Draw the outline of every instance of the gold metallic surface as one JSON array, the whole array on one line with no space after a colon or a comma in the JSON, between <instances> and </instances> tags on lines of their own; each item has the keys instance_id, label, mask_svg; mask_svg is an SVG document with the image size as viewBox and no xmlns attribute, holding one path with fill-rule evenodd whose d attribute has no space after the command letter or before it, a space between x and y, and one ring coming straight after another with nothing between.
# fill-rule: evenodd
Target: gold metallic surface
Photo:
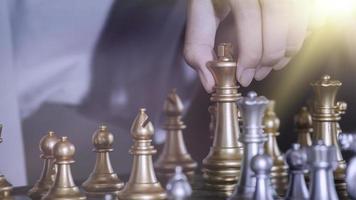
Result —
<instances>
[{"instance_id":1,"label":"gold metallic surface","mask_svg":"<svg viewBox=\"0 0 356 200\"><path fill-rule=\"evenodd\" d=\"M92 138L92 142L94 146L93 150L96 154L96 161L95 166L93 170L88 179L84 182L82 186L87 196L94 197L102 197L108 194L117 195L118 191L122 189L124 185L123 181L120 180L118 176L114 171L112 167L110 159L109 152L114 151L112 146L114 141L114 137L112 133L108 129L106 125L101 125L98 130L95 131Z\"/></svg>"},{"instance_id":2,"label":"gold metallic surface","mask_svg":"<svg viewBox=\"0 0 356 200\"><path fill-rule=\"evenodd\" d=\"M48 192L52 185L53 185L56 174L56 167L54 163L54 160L53 149L55 145L59 140L59 138L53 131L49 131L48 134L41 138L39 145L40 150L42 154L41 153L41 157L43 160L43 169L40 177L33 187L28 193L28 195L31 199L35 200L36 199L40 199Z\"/></svg>"},{"instance_id":3,"label":"gold metallic surface","mask_svg":"<svg viewBox=\"0 0 356 200\"><path fill-rule=\"evenodd\" d=\"M167 135L163 150L154 165L158 177L162 183L166 183L175 173L175 168L178 166L182 167L184 173L191 181L193 177L197 166L197 162L193 160L191 156L188 152L184 141L183 134L182 130L186 127L181 119L183 110L183 104L181 101L174 88L169 94L164 104L164 112L166 117L166 121L164 127Z\"/></svg>"},{"instance_id":4,"label":"gold metallic surface","mask_svg":"<svg viewBox=\"0 0 356 200\"><path fill-rule=\"evenodd\" d=\"M210 115L209 129L210 135L210 139L212 139L213 141L215 128L216 120L216 104L212 104L208 107L208 111Z\"/></svg>"},{"instance_id":5,"label":"gold metallic surface","mask_svg":"<svg viewBox=\"0 0 356 200\"><path fill-rule=\"evenodd\" d=\"M312 145L312 141L311 134L313 130L312 123L312 117L308 110L308 108L304 106L300 110L294 117L294 122L296 129L297 134L298 134L297 138L297 143L298 143L303 147L307 147Z\"/></svg>"},{"instance_id":6,"label":"gold metallic surface","mask_svg":"<svg viewBox=\"0 0 356 200\"><path fill-rule=\"evenodd\" d=\"M0 199L3 200L13 200L12 195L11 197L11 192L13 188L11 184L7 181L4 175L0 174ZM3 140L1 136L2 136L2 124L0 124L0 142L1 144Z\"/></svg>"},{"instance_id":7,"label":"gold metallic surface","mask_svg":"<svg viewBox=\"0 0 356 200\"><path fill-rule=\"evenodd\" d=\"M223 43L218 46L218 60L209 62L207 65L215 80L214 92L211 97L211 101L216 104L216 122L215 126L213 144L207 157L203 161L203 167L202 169L204 181L206 189L215 192L219 192L226 195L230 195L234 189L238 179L242 161L243 147L238 141L240 133L238 121L238 111L236 101L242 96L238 93L238 89L236 77L236 63L232 58L232 44Z\"/></svg>"},{"instance_id":8,"label":"gold metallic surface","mask_svg":"<svg viewBox=\"0 0 356 200\"><path fill-rule=\"evenodd\" d=\"M263 118L264 132L267 136L267 140L264 145L265 153L272 158L273 164L270 175L272 183L276 191L280 196L284 196L286 192L288 184L288 166L284 159L283 155L280 150L277 142L276 138L279 134L280 121L276 114L274 110L275 105L275 101L270 100L266 110Z\"/></svg>"},{"instance_id":9,"label":"gold metallic surface","mask_svg":"<svg viewBox=\"0 0 356 200\"><path fill-rule=\"evenodd\" d=\"M57 172L54 184L52 186L49 191L41 200L85 200L86 198L80 191L78 187L74 183L71 171L70 164L75 163L73 158L75 153L75 148L73 144L69 142L68 137L62 137L59 142L58 141L54 147L53 152L55 160L55 164L57 165Z\"/></svg>"},{"instance_id":10,"label":"gold metallic surface","mask_svg":"<svg viewBox=\"0 0 356 200\"><path fill-rule=\"evenodd\" d=\"M151 145L152 139L154 132L153 126L145 112L145 109L141 109L134 121L131 128L131 134L133 138L134 142L133 146L131 147L130 152L133 156L133 164L130 177L123 190L119 192L118 196L120 200L156 200L167 199L166 193L157 179L154 171L152 159L152 155L156 153L155 147Z\"/></svg>"},{"instance_id":11,"label":"gold metallic surface","mask_svg":"<svg viewBox=\"0 0 356 200\"><path fill-rule=\"evenodd\" d=\"M336 111L337 112L341 115L340 116L344 115L346 113L347 107L347 103L342 101L338 101L336 105L337 106ZM337 122L337 137L342 131L342 130L340 126L339 122Z\"/></svg>"},{"instance_id":12,"label":"gold metallic surface","mask_svg":"<svg viewBox=\"0 0 356 200\"><path fill-rule=\"evenodd\" d=\"M347 194L345 178L346 163L343 158L337 141L337 125L340 119L340 112L338 111L338 107L335 101L336 95L339 88L342 84L339 80L332 80L329 75L323 75L321 79L311 84L314 91L314 100L312 116L313 122L313 133L312 137L314 141L317 140L323 140L326 145L334 145L337 150L337 156L338 164L337 168L334 172L334 178L337 191L340 199L348 199Z\"/></svg>"}]
</instances>

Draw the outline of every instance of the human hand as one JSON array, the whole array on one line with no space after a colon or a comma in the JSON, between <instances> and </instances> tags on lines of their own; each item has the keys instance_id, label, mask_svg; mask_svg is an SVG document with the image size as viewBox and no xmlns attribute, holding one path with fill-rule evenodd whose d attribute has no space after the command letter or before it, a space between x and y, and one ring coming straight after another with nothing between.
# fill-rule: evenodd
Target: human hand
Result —
<instances>
[{"instance_id":1,"label":"human hand","mask_svg":"<svg viewBox=\"0 0 356 200\"><path fill-rule=\"evenodd\" d=\"M277 70L282 69L301 48L306 35L310 12L310 0L188 0L187 21L186 35L184 49L184 55L187 62L190 65L196 70L203 85L206 91L210 93L214 85L214 80L211 73L207 68L206 63L214 59L215 55L214 50L215 37L217 29L221 21L232 11L235 21L237 45L237 70L236 77L240 84L245 87L249 85L253 79L258 81L264 79L273 69Z\"/></svg>"}]
</instances>

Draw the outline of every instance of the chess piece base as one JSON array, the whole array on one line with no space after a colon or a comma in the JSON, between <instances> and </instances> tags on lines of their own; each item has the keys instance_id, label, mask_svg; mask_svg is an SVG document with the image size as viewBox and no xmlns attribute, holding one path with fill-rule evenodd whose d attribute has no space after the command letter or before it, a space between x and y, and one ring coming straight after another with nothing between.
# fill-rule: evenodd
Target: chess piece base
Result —
<instances>
[{"instance_id":1,"label":"chess piece base","mask_svg":"<svg viewBox=\"0 0 356 200\"><path fill-rule=\"evenodd\" d=\"M0 199L3 200L12 200L13 198L11 196L12 185L7 181L4 175L0 175Z\"/></svg>"},{"instance_id":2,"label":"chess piece base","mask_svg":"<svg viewBox=\"0 0 356 200\"><path fill-rule=\"evenodd\" d=\"M54 188L51 190L49 192L46 196L41 199L43 200L86 200L86 196L82 195L78 187L69 187L67 188Z\"/></svg>"},{"instance_id":3,"label":"chess piece base","mask_svg":"<svg viewBox=\"0 0 356 200\"><path fill-rule=\"evenodd\" d=\"M167 196L165 192L162 188L159 182L156 183L152 184L153 183L147 184L143 184L145 183L140 184L128 185L127 186L128 189L125 189L119 192L118 196L120 200L163 200L167 199Z\"/></svg>"},{"instance_id":4,"label":"chess piece base","mask_svg":"<svg viewBox=\"0 0 356 200\"><path fill-rule=\"evenodd\" d=\"M83 187L84 191L88 196L93 197L98 197L103 196L107 194L117 195L120 190L124 187L124 183L118 178L117 174L113 173L109 173L111 174L91 174L91 179L83 183Z\"/></svg>"}]
</instances>

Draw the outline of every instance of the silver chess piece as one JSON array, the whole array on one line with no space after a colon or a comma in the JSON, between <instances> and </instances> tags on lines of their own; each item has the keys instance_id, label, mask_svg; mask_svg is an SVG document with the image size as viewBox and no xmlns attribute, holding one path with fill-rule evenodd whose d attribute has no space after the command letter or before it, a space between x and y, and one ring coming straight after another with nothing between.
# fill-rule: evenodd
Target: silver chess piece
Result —
<instances>
[{"instance_id":1,"label":"silver chess piece","mask_svg":"<svg viewBox=\"0 0 356 200\"><path fill-rule=\"evenodd\" d=\"M296 143L294 144L293 144L291 149L287 151L286 155L286 161L289 166L289 183L288 190L286 195L285 200L308 200L309 198L309 192L307 188L304 176L304 173L307 166L307 156L306 151L302 149L300 144Z\"/></svg>"},{"instance_id":2,"label":"silver chess piece","mask_svg":"<svg viewBox=\"0 0 356 200\"><path fill-rule=\"evenodd\" d=\"M322 140L318 140L313 146L309 147L307 151L308 155L308 162L310 169L311 174L310 193L310 200L338 200L338 196L336 190L334 181L333 172L337 167L337 163L336 146L326 146Z\"/></svg>"},{"instance_id":3,"label":"silver chess piece","mask_svg":"<svg viewBox=\"0 0 356 200\"><path fill-rule=\"evenodd\" d=\"M255 156L254 156L252 160L251 161L251 167L255 174L256 178L256 188L253 196L253 200L272 200L274 199L272 191L273 191L270 180L270 175L273 164L273 159L272 161L271 157L266 154L259 154Z\"/></svg>"},{"instance_id":4,"label":"silver chess piece","mask_svg":"<svg viewBox=\"0 0 356 200\"><path fill-rule=\"evenodd\" d=\"M256 92L249 92L246 97L241 98L237 103L241 113L243 124L242 133L239 138L240 142L242 142L244 146L244 153L242 170L241 171L238 184L229 200L246 199L252 199L255 191L256 182L256 178L254 173L251 168L251 159L256 155L264 151L263 147L264 143L267 139L265 134L263 134L262 120L268 101L265 97L261 96L257 96Z\"/></svg>"},{"instance_id":5,"label":"silver chess piece","mask_svg":"<svg viewBox=\"0 0 356 200\"><path fill-rule=\"evenodd\" d=\"M166 186L167 194L169 200L185 200L189 198L192 194L192 189L186 176L183 172L183 168L179 166L178 165L175 169L175 173L172 177L168 182Z\"/></svg>"}]
</instances>

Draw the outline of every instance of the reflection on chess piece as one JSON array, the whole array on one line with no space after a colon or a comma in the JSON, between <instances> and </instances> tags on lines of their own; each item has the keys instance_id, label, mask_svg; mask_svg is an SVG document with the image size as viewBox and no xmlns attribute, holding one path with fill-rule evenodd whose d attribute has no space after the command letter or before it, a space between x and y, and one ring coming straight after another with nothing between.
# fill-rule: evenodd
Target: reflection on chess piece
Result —
<instances>
[{"instance_id":1,"label":"reflection on chess piece","mask_svg":"<svg viewBox=\"0 0 356 200\"><path fill-rule=\"evenodd\" d=\"M13 198L11 196L12 186L6 179L4 175L0 174L0 199L3 200L12 200ZM0 144L3 141L1 136L2 130L2 126L0 123Z\"/></svg>"},{"instance_id":2,"label":"reflection on chess piece","mask_svg":"<svg viewBox=\"0 0 356 200\"><path fill-rule=\"evenodd\" d=\"M336 109L336 113L337 111L340 115L340 117L346 113L347 107L347 103L342 101L338 101L336 105L337 106ZM336 125L337 127L337 137L342 131L342 129L341 129L339 121L338 121Z\"/></svg>"},{"instance_id":3,"label":"reflection on chess piece","mask_svg":"<svg viewBox=\"0 0 356 200\"><path fill-rule=\"evenodd\" d=\"M92 141L94 147L93 151L96 152L96 161L94 169L87 180L83 184L83 188L87 195L95 197L96 196L103 196L107 194L117 195L118 191L122 189L125 184L120 180L118 176L114 171L112 167L110 159L109 152L114 151L112 146L114 141L114 137L112 133L108 131L107 126L101 125L97 131L93 134Z\"/></svg>"},{"instance_id":4,"label":"reflection on chess piece","mask_svg":"<svg viewBox=\"0 0 356 200\"><path fill-rule=\"evenodd\" d=\"M236 63L232 58L232 45L224 43L218 46L218 60L209 62L207 65L215 80L214 92L211 97L211 101L216 104L216 121L213 142L213 144L207 157L203 161L203 165L202 169L205 187L210 191L217 192L227 195L230 195L234 188L238 179L241 165L243 149L242 144L238 142L239 135L240 133L238 121L238 112L236 102L240 97L237 89L238 89L236 77Z\"/></svg>"},{"instance_id":5,"label":"reflection on chess piece","mask_svg":"<svg viewBox=\"0 0 356 200\"><path fill-rule=\"evenodd\" d=\"M300 144L296 143L297 144L293 144L291 149L287 151L286 156L286 160L289 166L289 181L288 190L286 195L285 200L309 200L309 191L308 191L304 177L304 172L307 167L307 156L306 152L302 149Z\"/></svg>"},{"instance_id":6,"label":"reflection on chess piece","mask_svg":"<svg viewBox=\"0 0 356 200\"><path fill-rule=\"evenodd\" d=\"M312 137L314 141L321 140L328 146L332 145L336 147L337 159L338 163L337 168L334 173L335 185L340 199L348 199L347 194L347 189L345 179L346 163L343 158L337 141L337 124L340 119L340 114L337 110L337 106L335 102L336 95L340 86L342 85L340 81L336 80L332 80L329 75L323 75L321 79L310 85L313 87L314 93L314 100L312 116L313 122L313 133Z\"/></svg>"},{"instance_id":7,"label":"reflection on chess piece","mask_svg":"<svg viewBox=\"0 0 356 200\"><path fill-rule=\"evenodd\" d=\"M243 143L244 147L243 160L242 162L243 164L239 179L237 186L229 200L243 199L251 199L255 191L256 179L255 175L251 168L251 159L259 153L261 153L264 151L263 147L264 143L267 139L265 133L263 135L262 120L268 101L265 97L261 96L257 96L256 92L249 92L246 97L244 97L237 102L244 123L242 128L243 128L242 134L240 136L239 140Z\"/></svg>"},{"instance_id":8,"label":"reflection on chess piece","mask_svg":"<svg viewBox=\"0 0 356 200\"><path fill-rule=\"evenodd\" d=\"M181 117L183 110L183 105L180 99L175 90L169 93L167 98L164 104L164 112L166 116L165 128L167 133L167 137L164 146L163 150L158 159L154 165L158 177L161 181L166 182L174 174L176 166L180 166L183 168L183 172L191 179L193 178L195 170L197 167L197 162L192 159L186 148L184 140L182 131L185 127L184 123L182 122Z\"/></svg>"},{"instance_id":9,"label":"reflection on chess piece","mask_svg":"<svg viewBox=\"0 0 356 200\"><path fill-rule=\"evenodd\" d=\"M256 178L256 188L253 196L253 200L274 200L270 182L270 176L271 170L273 163L271 157L265 154L256 154L251 161L251 166L252 170L255 174Z\"/></svg>"},{"instance_id":10,"label":"reflection on chess piece","mask_svg":"<svg viewBox=\"0 0 356 200\"><path fill-rule=\"evenodd\" d=\"M122 191L119 192L119 200L159 200L168 198L165 191L160 184L157 179L154 171L152 159L152 155L157 152L151 144L154 131L153 126L145 112L145 109L141 109L134 121L131 128L131 134L133 138L134 142L133 146L131 147L130 152L133 156L133 164L129 180Z\"/></svg>"},{"instance_id":11,"label":"reflection on chess piece","mask_svg":"<svg viewBox=\"0 0 356 200\"><path fill-rule=\"evenodd\" d=\"M271 181L276 191L280 196L284 196L286 192L288 183L288 167L279 148L276 137L279 135L278 129L279 131L280 121L276 115L274 110L275 102L276 101L270 100L264 115L263 119L264 131L267 137L267 141L264 146L266 154L270 156L273 162L273 166L271 172Z\"/></svg>"},{"instance_id":12,"label":"reflection on chess piece","mask_svg":"<svg viewBox=\"0 0 356 200\"><path fill-rule=\"evenodd\" d=\"M209 130L210 132L210 139L212 139L213 141L214 136L216 121L216 104L211 104L208 108L208 109L210 116Z\"/></svg>"},{"instance_id":13,"label":"reflection on chess piece","mask_svg":"<svg viewBox=\"0 0 356 200\"><path fill-rule=\"evenodd\" d=\"M318 140L315 145L308 148L308 162L311 173L310 194L310 199L314 200L338 200L338 196L335 189L335 185L333 179L333 171L337 166L337 155L335 146L326 146L322 140Z\"/></svg>"},{"instance_id":14,"label":"reflection on chess piece","mask_svg":"<svg viewBox=\"0 0 356 200\"><path fill-rule=\"evenodd\" d=\"M296 114L294 118L294 122L296 127L296 131L298 135L297 143L301 145L303 147L307 147L312 145L312 143L311 134L313 130L312 123L312 117L307 108L308 107L302 107L300 111Z\"/></svg>"},{"instance_id":15,"label":"reflection on chess piece","mask_svg":"<svg viewBox=\"0 0 356 200\"><path fill-rule=\"evenodd\" d=\"M70 166L74 161L75 148L73 144L69 141L67 137L62 137L55 145L53 150L55 161L56 166L57 164L57 172L56 176L55 181L48 193L41 200L85 200L86 198L80 191L78 187L74 183L72 175Z\"/></svg>"},{"instance_id":16,"label":"reflection on chess piece","mask_svg":"<svg viewBox=\"0 0 356 200\"><path fill-rule=\"evenodd\" d=\"M171 200L187 200L192 194L192 189L189 183L187 178L183 172L183 168L179 166L175 168L175 173L172 177L168 182L166 187L168 199Z\"/></svg>"},{"instance_id":17,"label":"reflection on chess piece","mask_svg":"<svg viewBox=\"0 0 356 200\"><path fill-rule=\"evenodd\" d=\"M42 154L41 153L41 157L43 160L43 169L41 175L39 179L33 187L28 193L28 195L32 200L38 199L38 200L42 198L49 190L53 184L55 179L56 173L56 167L54 163L54 158L53 151L55 144L59 141L59 137L52 131L49 131L47 135L46 135L40 140L39 147Z\"/></svg>"}]
</instances>

